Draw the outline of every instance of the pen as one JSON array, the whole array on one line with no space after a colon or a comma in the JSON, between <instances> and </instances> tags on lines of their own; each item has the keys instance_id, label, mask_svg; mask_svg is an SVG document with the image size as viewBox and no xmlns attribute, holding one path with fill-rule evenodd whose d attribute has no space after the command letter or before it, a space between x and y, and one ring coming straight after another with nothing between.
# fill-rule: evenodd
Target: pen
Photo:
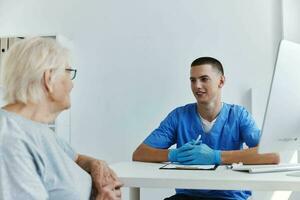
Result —
<instances>
[{"instance_id":1,"label":"pen","mask_svg":"<svg viewBox=\"0 0 300 200\"><path fill-rule=\"evenodd\" d=\"M195 144L199 143L200 142L201 144L201 134L199 134L199 135L194 143Z\"/></svg>"}]
</instances>

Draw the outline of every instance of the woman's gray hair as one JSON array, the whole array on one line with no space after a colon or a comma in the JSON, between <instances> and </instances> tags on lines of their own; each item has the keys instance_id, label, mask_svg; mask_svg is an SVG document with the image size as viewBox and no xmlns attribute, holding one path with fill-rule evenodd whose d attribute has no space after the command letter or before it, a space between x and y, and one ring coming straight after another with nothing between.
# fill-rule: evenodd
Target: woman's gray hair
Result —
<instances>
[{"instance_id":1,"label":"woman's gray hair","mask_svg":"<svg viewBox=\"0 0 300 200\"><path fill-rule=\"evenodd\" d=\"M30 102L33 103L37 103L44 97L45 93L43 86L43 78L45 70L51 70L51 81L55 80L56 77L64 72L66 67L69 63L70 59L68 50L60 45L58 42L50 38L34 37L32 38L24 39L14 44L4 56L2 63L1 76L2 80L1 80L4 90L4 100L8 103L22 103L26 104Z\"/></svg>"}]
</instances>

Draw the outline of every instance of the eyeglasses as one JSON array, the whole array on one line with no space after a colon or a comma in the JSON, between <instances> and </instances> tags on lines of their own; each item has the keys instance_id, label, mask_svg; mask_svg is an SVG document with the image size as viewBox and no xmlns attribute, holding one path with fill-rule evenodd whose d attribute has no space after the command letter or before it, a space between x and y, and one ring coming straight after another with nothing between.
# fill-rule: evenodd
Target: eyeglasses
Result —
<instances>
[{"instance_id":1,"label":"eyeglasses","mask_svg":"<svg viewBox=\"0 0 300 200\"><path fill-rule=\"evenodd\" d=\"M66 68L65 70L69 72L70 74L70 79L73 80L75 79L77 73L77 69Z\"/></svg>"}]
</instances>

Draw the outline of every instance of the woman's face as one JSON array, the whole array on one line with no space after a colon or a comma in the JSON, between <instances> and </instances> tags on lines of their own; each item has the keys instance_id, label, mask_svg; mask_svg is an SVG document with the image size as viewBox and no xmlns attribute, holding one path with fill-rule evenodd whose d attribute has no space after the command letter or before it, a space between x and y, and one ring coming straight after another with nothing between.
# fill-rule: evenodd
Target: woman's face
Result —
<instances>
[{"instance_id":1,"label":"woman's face","mask_svg":"<svg viewBox=\"0 0 300 200\"><path fill-rule=\"evenodd\" d=\"M55 80L53 84L53 89L52 100L55 104L55 107L59 110L64 110L70 108L71 104L70 99L70 93L73 87L73 83L71 79L71 72L67 70L65 70L63 74L58 76ZM67 67L68 69L70 68L68 67Z\"/></svg>"}]
</instances>

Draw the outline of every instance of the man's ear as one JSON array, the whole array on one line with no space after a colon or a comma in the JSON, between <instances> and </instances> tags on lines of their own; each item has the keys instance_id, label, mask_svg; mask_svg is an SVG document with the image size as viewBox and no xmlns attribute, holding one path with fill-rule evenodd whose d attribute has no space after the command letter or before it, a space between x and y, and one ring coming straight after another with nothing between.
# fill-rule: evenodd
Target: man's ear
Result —
<instances>
[{"instance_id":1,"label":"man's ear","mask_svg":"<svg viewBox=\"0 0 300 200\"><path fill-rule=\"evenodd\" d=\"M48 93L52 93L53 91L53 87L51 77L53 76L51 76L52 74L52 70L48 69L50 70L46 70L44 73L43 78L44 87L45 89Z\"/></svg>"},{"instance_id":2,"label":"man's ear","mask_svg":"<svg viewBox=\"0 0 300 200\"><path fill-rule=\"evenodd\" d=\"M225 82L225 76L223 75L221 75L219 84L219 88L222 88L224 86Z\"/></svg>"}]
</instances>

